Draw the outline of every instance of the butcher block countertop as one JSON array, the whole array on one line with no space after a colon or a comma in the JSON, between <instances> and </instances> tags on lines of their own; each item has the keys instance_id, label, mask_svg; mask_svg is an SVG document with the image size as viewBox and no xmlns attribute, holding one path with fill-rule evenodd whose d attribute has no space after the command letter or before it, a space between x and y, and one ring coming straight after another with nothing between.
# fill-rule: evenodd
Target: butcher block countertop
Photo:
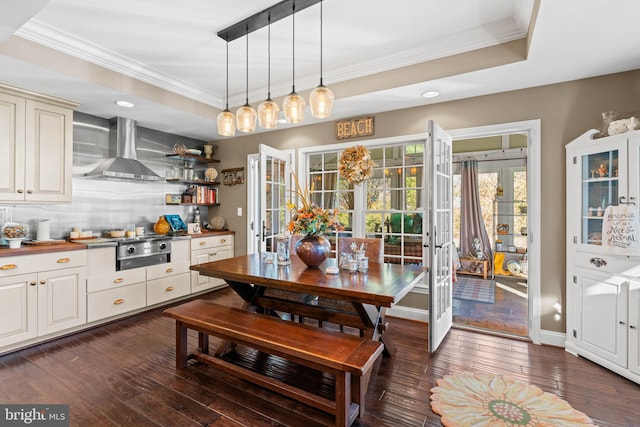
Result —
<instances>
[{"instance_id":1,"label":"butcher block countertop","mask_svg":"<svg viewBox=\"0 0 640 427\"><path fill-rule=\"evenodd\" d=\"M204 231L201 233L186 235L191 237L192 239L209 237L213 236L226 235L235 234L235 231L223 230L219 231Z\"/></svg>"},{"instance_id":2,"label":"butcher block countertop","mask_svg":"<svg viewBox=\"0 0 640 427\"><path fill-rule=\"evenodd\" d=\"M10 249L9 246L0 246L0 257L4 257L22 255L28 255L75 250L82 250L87 249L87 245L77 243L63 242L65 243L46 245L23 245L19 248L14 249Z\"/></svg>"},{"instance_id":3,"label":"butcher block countertop","mask_svg":"<svg viewBox=\"0 0 640 427\"><path fill-rule=\"evenodd\" d=\"M65 243L42 245L28 245L23 243L21 247L16 249L10 249L8 245L0 246L0 257L27 255L46 253L75 250L83 250L91 247L88 244L69 242L63 242ZM235 234L235 231L223 230L225 231L204 231L198 234L180 234L173 236L176 239L193 239L224 235L230 235ZM101 245L92 245L92 247L97 247Z\"/></svg>"}]
</instances>

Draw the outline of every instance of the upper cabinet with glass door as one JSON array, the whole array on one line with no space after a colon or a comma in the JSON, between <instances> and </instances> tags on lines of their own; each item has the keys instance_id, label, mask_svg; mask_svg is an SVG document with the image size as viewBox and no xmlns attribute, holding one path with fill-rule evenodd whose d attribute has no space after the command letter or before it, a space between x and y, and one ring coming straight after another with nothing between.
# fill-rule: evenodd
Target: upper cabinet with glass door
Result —
<instances>
[{"instance_id":1,"label":"upper cabinet with glass door","mask_svg":"<svg viewBox=\"0 0 640 427\"><path fill-rule=\"evenodd\" d=\"M567 232L572 242L585 249L599 251L606 236L602 235L604 212L608 206L637 202L639 161L638 150L640 139L640 131L596 139L598 132L594 130L586 133L567 145Z\"/></svg>"}]
</instances>

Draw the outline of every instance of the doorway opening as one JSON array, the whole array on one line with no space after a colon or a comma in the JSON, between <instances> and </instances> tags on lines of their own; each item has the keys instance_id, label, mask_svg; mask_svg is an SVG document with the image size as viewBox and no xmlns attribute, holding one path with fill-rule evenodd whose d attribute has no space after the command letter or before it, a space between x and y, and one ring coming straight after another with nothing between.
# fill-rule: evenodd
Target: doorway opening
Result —
<instances>
[{"instance_id":1,"label":"doorway opening","mask_svg":"<svg viewBox=\"0 0 640 427\"><path fill-rule=\"evenodd\" d=\"M475 328L522 337L529 337L528 234L528 186L527 177L528 135L525 131L505 134L454 140L453 146L454 159L453 199L454 203L453 224L454 240L457 248L470 246L460 241L468 242L478 236L463 235L468 227L461 227L461 222L467 220L469 212L461 213L462 198L477 198L479 202L479 215L487 234L489 247L478 253L457 251L459 261L455 264L457 276L453 297L453 321L455 326ZM462 173L463 163L470 160L477 162L477 186L463 184Z\"/></svg>"}]
</instances>

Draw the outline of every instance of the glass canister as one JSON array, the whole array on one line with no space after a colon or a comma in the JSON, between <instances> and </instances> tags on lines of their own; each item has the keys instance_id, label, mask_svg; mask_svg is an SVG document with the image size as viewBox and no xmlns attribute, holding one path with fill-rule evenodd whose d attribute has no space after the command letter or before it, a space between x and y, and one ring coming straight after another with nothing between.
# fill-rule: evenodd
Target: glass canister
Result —
<instances>
[{"instance_id":1,"label":"glass canister","mask_svg":"<svg viewBox=\"0 0 640 427\"><path fill-rule=\"evenodd\" d=\"M362 256L358 258L358 271L362 273L366 273L368 270L368 257Z\"/></svg>"},{"instance_id":2,"label":"glass canister","mask_svg":"<svg viewBox=\"0 0 640 427\"><path fill-rule=\"evenodd\" d=\"M278 265L288 265L291 263L290 254L291 238L291 234L285 233L281 233L276 236L277 257L278 261Z\"/></svg>"}]
</instances>

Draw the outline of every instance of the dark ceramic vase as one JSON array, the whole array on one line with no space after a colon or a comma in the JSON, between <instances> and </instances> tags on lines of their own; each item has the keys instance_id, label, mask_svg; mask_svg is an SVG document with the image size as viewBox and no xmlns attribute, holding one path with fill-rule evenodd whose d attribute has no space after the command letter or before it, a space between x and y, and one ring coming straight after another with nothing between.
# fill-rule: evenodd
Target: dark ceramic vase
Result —
<instances>
[{"instance_id":1,"label":"dark ceramic vase","mask_svg":"<svg viewBox=\"0 0 640 427\"><path fill-rule=\"evenodd\" d=\"M331 249L331 245L329 241L326 237L319 235L307 235L299 240L296 244L295 249L298 257L310 268L318 268L322 262L330 256Z\"/></svg>"}]
</instances>

